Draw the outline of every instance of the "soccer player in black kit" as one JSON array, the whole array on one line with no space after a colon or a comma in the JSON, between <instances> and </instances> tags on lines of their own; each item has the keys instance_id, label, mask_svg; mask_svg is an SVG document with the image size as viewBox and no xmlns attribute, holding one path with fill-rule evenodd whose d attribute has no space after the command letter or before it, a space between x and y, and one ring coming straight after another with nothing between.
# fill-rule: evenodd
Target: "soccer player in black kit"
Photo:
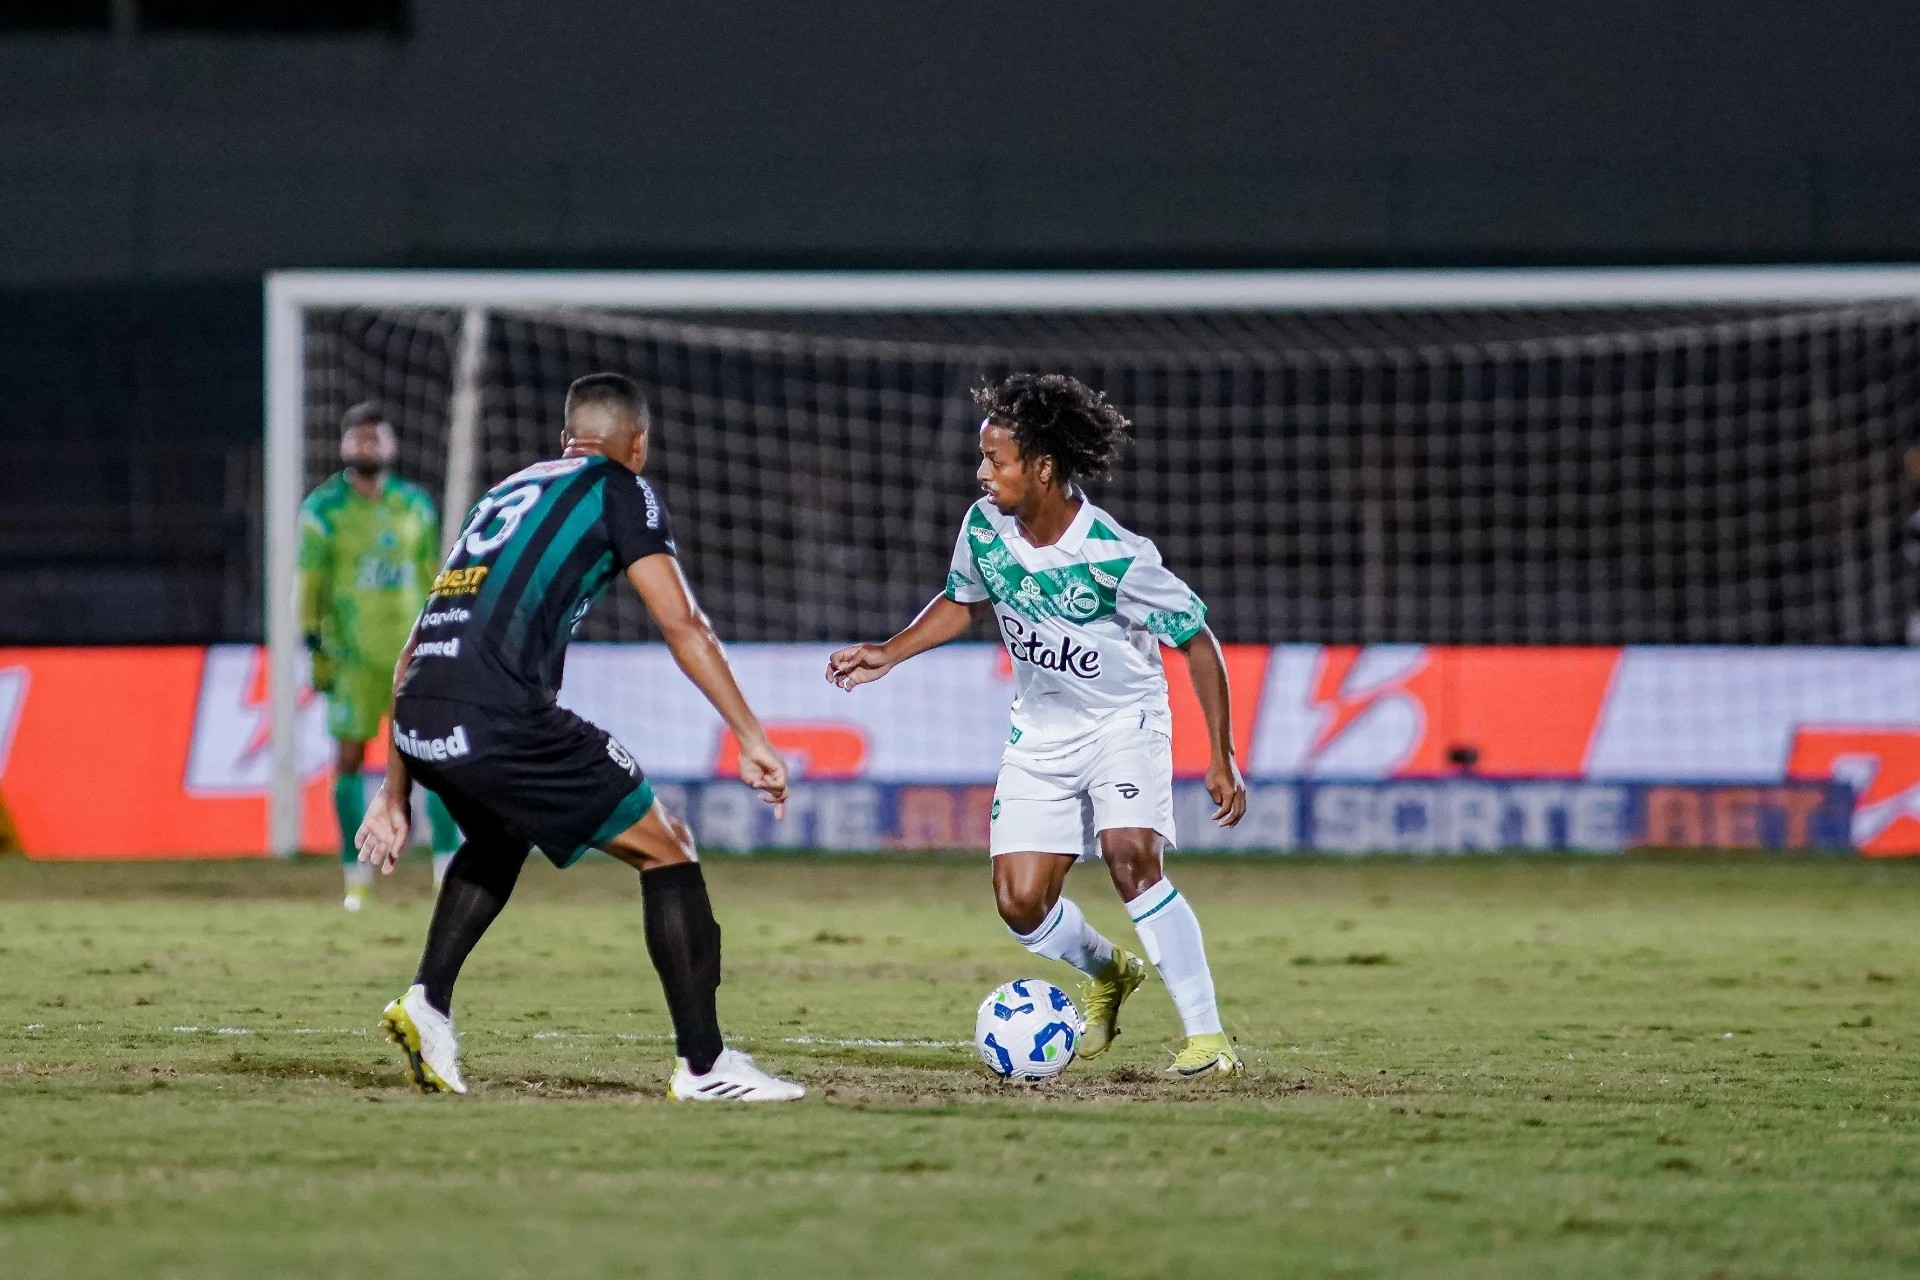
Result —
<instances>
[{"instance_id":1,"label":"soccer player in black kit","mask_svg":"<svg viewBox=\"0 0 1920 1280\"><path fill-rule=\"evenodd\" d=\"M600 372L575 381L567 393L562 457L526 468L495 485L477 502L437 578L396 667L392 762L356 838L362 860L390 873L406 843L412 785L417 780L442 799L465 835L439 892L415 983L382 1015L383 1030L404 1051L411 1079L423 1090L465 1093L450 1013L451 990L462 963L506 902L532 846L563 868L596 847L640 871L647 950L665 990L679 1053L669 1094L688 1101L788 1101L804 1096L801 1086L761 1072L747 1055L723 1046L714 997L720 981L720 939L690 829L656 801L650 785L622 743L556 703L567 643L590 603L621 573L644 600L679 666L717 710L740 742L740 777L780 811L788 784L786 768L741 693L722 649L680 571L664 505L643 477L650 417L637 385L621 375Z\"/></svg>"}]
</instances>

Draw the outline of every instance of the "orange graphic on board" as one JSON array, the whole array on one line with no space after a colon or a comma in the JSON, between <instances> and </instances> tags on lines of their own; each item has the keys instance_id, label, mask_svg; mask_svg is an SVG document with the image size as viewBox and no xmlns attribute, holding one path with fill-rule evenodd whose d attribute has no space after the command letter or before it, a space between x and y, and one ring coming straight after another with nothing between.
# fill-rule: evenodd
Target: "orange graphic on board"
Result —
<instances>
[{"instance_id":1,"label":"orange graphic on board","mask_svg":"<svg viewBox=\"0 0 1920 1280\"><path fill-rule=\"evenodd\" d=\"M787 760L791 776L813 780L854 778L860 776L865 766L867 747L866 735L858 726L833 722L789 722L770 722L764 726L771 745ZM737 775L741 750L737 739L729 729L722 733L713 768L714 775L722 777Z\"/></svg>"},{"instance_id":2,"label":"orange graphic on board","mask_svg":"<svg viewBox=\"0 0 1920 1280\"><path fill-rule=\"evenodd\" d=\"M1611 648L1406 647L1404 659L1370 682L1360 683L1363 659L1370 651L1354 646L1329 646L1321 651L1309 695L1323 717L1310 746L1309 767L1377 710L1394 701L1408 706L1414 714L1404 717L1406 738L1392 744L1393 756L1380 759L1380 776L1435 777L1458 772L1455 750L1470 749L1473 772L1486 777L1580 777L1621 653Z\"/></svg>"},{"instance_id":3,"label":"orange graphic on board","mask_svg":"<svg viewBox=\"0 0 1920 1280\"><path fill-rule=\"evenodd\" d=\"M1432 680L1435 650L1415 650L1410 662L1369 684L1354 685L1354 672L1365 651L1357 646L1330 646L1323 650L1311 690L1311 700L1324 716L1310 746L1309 761L1319 761L1333 744L1368 713L1387 699L1408 700L1419 713L1409 724L1413 736L1404 742L1403 751L1415 752L1429 737L1434 711L1441 700L1441 690Z\"/></svg>"},{"instance_id":4,"label":"orange graphic on board","mask_svg":"<svg viewBox=\"0 0 1920 1280\"><path fill-rule=\"evenodd\" d=\"M1163 651L1173 729L1172 754L1175 777L1202 778L1210 762L1211 751L1204 718L1185 659ZM1232 707L1232 737L1243 769L1250 756L1260 697L1272 652L1268 646L1238 645L1221 646L1230 687L1234 692Z\"/></svg>"},{"instance_id":5,"label":"orange graphic on board","mask_svg":"<svg viewBox=\"0 0 1920 1280\"><path fill-rule=\"evenodd\" d=\"M1788 776L1797 779L1846 781L1856 793L1853 823L1854 847L1866 856L1896 856L1920 853L1920 729L1809 727L1797 728L1788 760Z\"/></svg>"}]
</instances>

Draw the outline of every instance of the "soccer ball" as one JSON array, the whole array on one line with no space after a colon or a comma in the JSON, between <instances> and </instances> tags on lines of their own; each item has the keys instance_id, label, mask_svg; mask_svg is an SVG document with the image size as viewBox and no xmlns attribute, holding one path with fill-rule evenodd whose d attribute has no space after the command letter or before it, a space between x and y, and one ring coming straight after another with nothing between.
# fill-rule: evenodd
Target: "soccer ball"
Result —
<instances>
[{"instance_id":1,"label":"soccer ball","mask_svg":"<svg viewBox=\"0 0 1920 1280\"><path fill-rule=\"evenodd\" d=\"M1076 1007L1064 991L1042 980L1030 978L1011 981L994 990L980 1006L976 1020L975 1044L987 1068L1002 1079L1037 1080L1056 1077L1073 1061L1083 1023Z\"/></svg>"}]
</instances>

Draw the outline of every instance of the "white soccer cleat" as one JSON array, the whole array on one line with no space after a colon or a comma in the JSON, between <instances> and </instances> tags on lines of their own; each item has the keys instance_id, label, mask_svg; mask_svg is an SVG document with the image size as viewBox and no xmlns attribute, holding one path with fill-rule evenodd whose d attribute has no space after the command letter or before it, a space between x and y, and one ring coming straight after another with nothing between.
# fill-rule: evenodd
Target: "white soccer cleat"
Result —
<instances>
[{"instance_id":1,"label":"white soccer cleat","mask_svg":"<svg viewBox=\"0 0 1920 1280\"><path fill-rule=\"evenodd\" d=\"M365 895L361 893L350 892L344 897L343 908L350 913L356 913L362 910L365 904Z\"/></svg>"},{"instance_id":2,"label":"white soccer cleat","mask_svg":"<svg viewBox=\"0 0 1920 1280\"><path fill-rule=\"evenodd\" d=\"M450 1016L441 1013L429 1004L423 985L414 984L404 995L387 1006L380 1022L387 1037L405 1054L409 1078L423 1092L468 1093L457 1062L457 1041Z\"/></svg>"},{"instance_id":3,"label":"white soccer cleat","mask_svg":"<svg viewBox=\"0 0 1920 1280\"><path fill-rule=\"evenodd\" d=\"M745 1102L777 1102L797 1100L805 1096L805 1088L799 1084L772 1076L759 1069L748 1054L732 1049L724 1049L715 1061L710 1071L703 1075L693 1074L684 1058L676 1058L676 1069L669 1087L669 1096L677 1100L696 1102L724 1101Z\"/></svg>"}]
</instances>

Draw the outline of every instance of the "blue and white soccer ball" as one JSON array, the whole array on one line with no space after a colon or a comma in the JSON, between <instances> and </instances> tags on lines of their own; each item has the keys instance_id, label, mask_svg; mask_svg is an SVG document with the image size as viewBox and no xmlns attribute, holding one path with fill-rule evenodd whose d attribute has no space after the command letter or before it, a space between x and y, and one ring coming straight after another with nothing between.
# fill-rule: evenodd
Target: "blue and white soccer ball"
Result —
<instances>
[{"instance_id":1,"label":"blue and white soccer ball","mask_svg":"<svg viewBox=\"0 0 1920 1280\"><path fill-rule=\"evenodd\" d=\"M1030 978L1011 981L994 990L981 1005L976 1019L975 1044L983 1062L996 1075L1004 1079L1027 1080L1049 1079L1060 1074L1074 1059L1083 1024L1079 1011L1064 991L1042 980Z\"/></svg>"}]
</instances>

